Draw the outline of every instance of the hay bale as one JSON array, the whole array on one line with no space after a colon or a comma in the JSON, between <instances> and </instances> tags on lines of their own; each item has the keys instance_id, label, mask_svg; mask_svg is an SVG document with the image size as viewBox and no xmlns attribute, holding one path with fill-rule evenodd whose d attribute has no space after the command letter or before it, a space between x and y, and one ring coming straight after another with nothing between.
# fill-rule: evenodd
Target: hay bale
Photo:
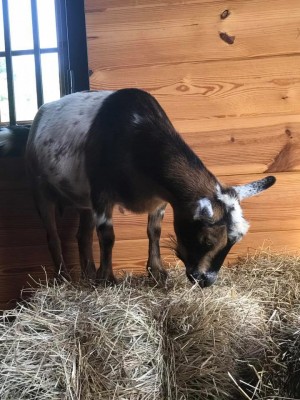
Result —
<instances>
[{"instance_id":1,"label":"hay bale","mask_svg":"<svg viewBox=\"0 0 300 400\"><path fill-rule=\"evenodd\" d=\"M241 260L232 268L223 271L220 284L237 288L243 294L248 293L262 304L266 312L266 318L268 342L268 351L258 375L259 386L256 392L257 398L291 398L300 399L300 256L273 253L269 250L265 250Z\"/></svg>"},{"instance_id":2,"label":"hay bale","mask_svg":"<svg viewBox=\"0 0 300 400\"><path fill-rule=\"evenodd\" d=\"M192 292L179 298L179 293L173 293L170 299L166 321L166 336L168 343L170 358L170 370L169 374L172 378L172 384L167 398L176 399L238 399L238 393L228 373L236 379L243 377L250 384L253 380L253 371L246 366L241 360L253 363L264 356L267 346L265 338L265 314L263 308L254 300L247 296L236 296L235 292L219 287L212 291L203 292L200 296L198 287L194 287Z\"/></svg>"},{"instance_id":3,"label":"hay bale","mask_svg":"<svg viewBox=\"0 0 300 400\"><path fill-rule=\"evenodd\" d=\"M300 263L298 258L261 253L257 256L242 260L232 269L224 269L216 286L203 290L187 282L184 271L177 268L171 272L166 287L153 287L152 281L142 277L126 277L119 286L96 289L81 285L76 287L66 283L62 286L42 287L35 291L30 301L7 313L7 318L0 325L0 399L7 399L157 399L192 400L255 399L300 398L299 387L300 350L299 307Z\"/></svg>"},{"instance_id":4,"label":"hay bale","mask_svg":"<svg viewBox=\"0 0 300 400\"><path fill-rule=\"evenodd\" d=\"M0 354L1 360L0 399L103 399L117 398L136 399L159 398L161 384L163 355L161 348L162 340L158 324L149 307L147 296L129 287L123 286L96 291L85 288L77 288L67 284L60 286L41 288L35 293L30 302L11 312L9 316L15 318L14 323L3 323L0 327Z\"/></svg>"}]
</instances>

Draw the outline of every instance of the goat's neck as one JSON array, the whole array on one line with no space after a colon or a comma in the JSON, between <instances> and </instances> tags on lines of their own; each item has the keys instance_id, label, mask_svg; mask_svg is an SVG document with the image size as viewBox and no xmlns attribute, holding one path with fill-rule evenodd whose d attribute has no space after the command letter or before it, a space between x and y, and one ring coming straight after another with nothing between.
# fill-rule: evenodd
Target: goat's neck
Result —
<instances>
[{"instance_id":1,"label":"goat's neck","mask_svg":"<svg viewBox=\"0 0 300 400\"><path fill-rule=\"evenodd\" d=\"M175 162L172 166L172 170L168 173L166 186L171 196L170 202L173 206L187 204L196 203L201 197L213 197L217 183L216 179L204 166L200 168L194 165L187 163L179 165Z\"/></svg>"},{"instance_id":2,"label":"goat's neck","mask_svg":"<svg viewBox=\"0 0 300 400\"><path fill-rule=\"evenodd\" d=\"M167 196L166 200L173 206L181 206L190 204L197 201L202 197L213 197L216 190L216 186L218 182L216 178L204 165L192 150L183 142L181 142L179 148L175 146L160 152L156 156L157 162L161 167L161 172L157 167L157 176L160 182L160 186L166 190Z\"/></svg>"}]
</instances>

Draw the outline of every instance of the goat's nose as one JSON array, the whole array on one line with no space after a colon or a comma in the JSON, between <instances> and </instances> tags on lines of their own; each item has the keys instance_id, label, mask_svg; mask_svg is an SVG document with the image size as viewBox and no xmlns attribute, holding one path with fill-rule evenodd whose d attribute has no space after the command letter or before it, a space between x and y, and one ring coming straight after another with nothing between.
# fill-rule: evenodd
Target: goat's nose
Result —
<instances>
[{"instance_id":1,"label":"goat's nose","mask_svg":"<svg viewBox=\"0 0 300 400\"><path fill-rule=\"evenodd\" d=\"M210 272L204 273L196 271L188 275L188 277L192 283L193 283L197 282L201 288L209 287L210 286L216 281L217 275L218 274L212 273L208 273Z\"/></svg>"}]
</instances>

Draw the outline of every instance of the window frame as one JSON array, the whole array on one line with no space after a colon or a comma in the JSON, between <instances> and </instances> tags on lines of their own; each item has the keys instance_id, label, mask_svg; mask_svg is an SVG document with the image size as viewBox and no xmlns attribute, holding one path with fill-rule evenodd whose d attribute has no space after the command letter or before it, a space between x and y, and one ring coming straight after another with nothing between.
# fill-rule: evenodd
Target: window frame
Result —
<instances>
[{"instance_id":1,"label":"window frame","mask_svg":"<svg viewBox=\"0 0 300 400\"><path fill-rule=\"evenodd\" d=\"M41 58L41 54L52 53L58 53L59 67L60 93L61 97L68 94L78 91L89 90L89 74L88 63L84 0L55 0L57 43L57 47L47 48L40 49L37 7L37 0L31 0L32 23L33 37L33 49L23 50L12 50L11 48L8 0L2 0L4 31L4 51L0 51L0 57L4 57L6 61L7 84L9 109L9 122L0 123L0 126L11 126L27 124L32 121L16 121L15 95L14 93L12 56L33 55L34 57L37 101L38 108L44 103L42 81Z\"/></svg>"}]
</instances>

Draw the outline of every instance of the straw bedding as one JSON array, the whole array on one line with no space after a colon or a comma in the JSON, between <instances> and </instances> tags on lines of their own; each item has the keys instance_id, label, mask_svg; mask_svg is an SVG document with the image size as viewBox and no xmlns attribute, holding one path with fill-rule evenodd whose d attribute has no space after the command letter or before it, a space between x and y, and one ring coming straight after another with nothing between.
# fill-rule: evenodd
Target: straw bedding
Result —
<instances>
[{"instance_id":1,"label":"straw bedding","mask_svg":"<svg viewBox=\"0 0 300 400\"><path fill-rule=\"evenodd\" d=\"M118 286L103 288L92 288L85 284L74 286L70 284L44 286L34 291L31 300L8 312L0 325L0 399L84 399L161 399L183 400L188 399L218 400L227 399L300 399L300 257L262 253L239 261L233 268L224 268L216 285L203 290L188 283L183 270L179 268L172 269L166 287L157 287L145 277L125 277Z\"/></svg>"}]
</instances>

